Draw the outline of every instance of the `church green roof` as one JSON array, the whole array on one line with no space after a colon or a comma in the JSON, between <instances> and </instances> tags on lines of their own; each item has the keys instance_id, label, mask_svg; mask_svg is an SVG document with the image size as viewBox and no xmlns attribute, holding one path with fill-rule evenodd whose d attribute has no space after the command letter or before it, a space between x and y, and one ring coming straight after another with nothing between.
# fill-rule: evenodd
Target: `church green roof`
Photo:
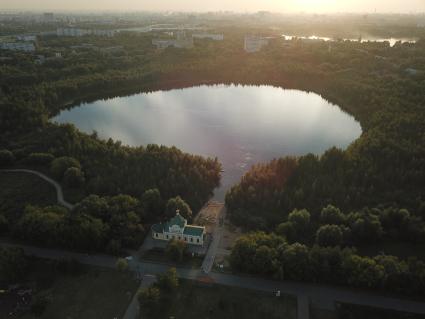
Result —
<instances>
[{"instance_id":1,"label":"church green roof","mask_svg":"<svg viewBox=\"0 0 425 319\"><path fill-rule=\"evenodd\" d=\"M193 236L197 236L201 237L203 235L205 227L189 225L185 227L184 230L183 234Z\"/></svg>"},{"instance_id":2,"label":"church green roof","mask_svg":"<svg viewBox=\"0 0 425 319\"><path fill-rule=\"evenodd\" d=\"M186 223L186 219L183 218L180 214L176 214L174 217L167 222L167 228L173 226L173 225L177 225L181 228L183 228L184 227Z\"/></svg>"},{"instance_id":3,"label":"church green roof","mask_svg":"<svg viewBox=\"0 0 425 319\"><path fill-rule=\"evenodd\" d=\"M162 224L153 224L151 228L153 232L158 233L163 233L164 229L164 225Z\"/></svg>"}]
</instances>

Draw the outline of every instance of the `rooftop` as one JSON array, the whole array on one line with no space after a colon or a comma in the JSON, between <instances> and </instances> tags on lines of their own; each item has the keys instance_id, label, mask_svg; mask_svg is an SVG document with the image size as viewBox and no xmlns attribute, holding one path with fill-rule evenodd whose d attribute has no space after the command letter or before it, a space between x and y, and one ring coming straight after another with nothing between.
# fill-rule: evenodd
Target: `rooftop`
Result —
<instances>
[{"instance_id":1,"label":"rooftop","mask_svg":"<svg viewBox=\"0 0 425 319\"><path fill-rule=\"evenodd\" d=\"M175 216L167 222L167 228L173 226L173 225L177 225L181 228L183 228L187 222L185 218L183 217L178 213Z\"/></svg>"},{"instance_id":2,"label":"rooftop","mask_svg":"<svg viewBox=\"0 0 425 319\"><path fill-rule=\"evenodd\" d=\"M189 225L184 228L184 232L183 233L184 235L197 236L201 237L203 234L205 230L205 228L200 226L197 226Z\"/></svg>"}]
</instances>

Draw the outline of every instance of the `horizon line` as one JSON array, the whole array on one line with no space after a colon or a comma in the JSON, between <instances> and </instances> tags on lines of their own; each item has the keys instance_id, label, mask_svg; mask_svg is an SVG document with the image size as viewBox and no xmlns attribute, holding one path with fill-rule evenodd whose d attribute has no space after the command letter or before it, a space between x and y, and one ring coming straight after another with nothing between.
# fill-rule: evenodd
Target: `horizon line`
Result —
<instances>
[{"instance_id":1,"label":"horizon line","mask_svg":"<svg viewBox=\"0 0 425 319\"><path fill-rule=\"evenodd\" d=\"M138 9L134 10L129 8L127 9L56 9L41 9L37 8L19 9L4 9L0 7L0 13L8 12L21 13L75 13L133 13L131 14L140 13L162 13L160 14L169 13L194 14L218 13L220 14L252 14L265 13L278 15L293 14L331 15L349 14L354 15L362 15L366 14L371 15L425 15L425 11L420 11L416 12L412 11L398 11L400 12L392 11L325 11L321 12L313 11L299 11L295 10L285 11L255 10L238 11L232 10L194 10L190 11L182 10L156 10Z\"/></svg>"}]
</instances>

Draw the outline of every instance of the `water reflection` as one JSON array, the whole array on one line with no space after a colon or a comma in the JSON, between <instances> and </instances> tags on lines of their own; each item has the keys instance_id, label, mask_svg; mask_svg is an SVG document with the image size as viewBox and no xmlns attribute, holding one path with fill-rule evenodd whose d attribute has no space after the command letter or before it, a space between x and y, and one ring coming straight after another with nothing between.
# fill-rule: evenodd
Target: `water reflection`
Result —
<instances>
[{"instance_id":1,"label":"water reflection","mask_svg":"<svg viewBox=\"0 0 425 319\"><path fill-rule=\"evenodd\" d=\"M351 38L344 38L340 40L347 41L359 41L362 43L373 42L377 42L381 43L388 42L392 48L397 42L406 43L416 43L418 39L410 38L383 38L371 36L363 36L357 39ZM331 42L339 40L334 38L328 37L322 37L313 35L311 36L300 36L286 35L282 35L284 40L289 41L296 39L306 40L311 41L318 41Z\"/></svg>"},{"instance_id":2,"label":"water reflection","mask_svg":"<svg viewBox=\"0 0 425 319\"><path fill-rule=\"evenodd\" d=\"M153 143L177 147L187 152L212 157L217 156L222 163L225 171L222 180L222 186L216 193L216 199L223 199L225 191L240 179L242 175L252 164L266 161L285 155L302 155L310 152L318 154L322 153L331 146L345 147L361 134L360 124L351 117L316 94L293 90L286 90L269 86L231 86L219 85L195 87L181 90L162 91L98 101L65 111L52 120L62 123L73 123L81 130L90 133L95 129L102 138L112 137L130 145L144 145Z\"/></svg>"}]
</instances>

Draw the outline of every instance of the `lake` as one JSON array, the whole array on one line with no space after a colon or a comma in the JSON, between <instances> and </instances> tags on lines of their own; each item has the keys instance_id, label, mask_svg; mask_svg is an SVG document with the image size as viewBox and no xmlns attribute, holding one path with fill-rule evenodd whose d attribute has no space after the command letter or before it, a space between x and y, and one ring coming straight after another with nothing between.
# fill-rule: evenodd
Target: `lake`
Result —
<instances>
[{"instance_id":1,"label":"lake","mask_svg":"<svg viewBox=\"0 0 425 319\"><path fill-rule=\"evenodd\" d=\"M82 105L62 112L51 120L61 123L72 123L82 131L90 133L94 130L103 138L112 138L133 146L152 144L175 146L186 152L206 156L217 157L223 165L222 185L215 193L215 199L222 200L226 191L241 178L251 165L287 155L321 154L330 147L335 146L345 148L362 133L361 126L354 118L316 94L267 86L216 85L138 94L132 96L115 98Z\"/></svg>"}]
</instances>

